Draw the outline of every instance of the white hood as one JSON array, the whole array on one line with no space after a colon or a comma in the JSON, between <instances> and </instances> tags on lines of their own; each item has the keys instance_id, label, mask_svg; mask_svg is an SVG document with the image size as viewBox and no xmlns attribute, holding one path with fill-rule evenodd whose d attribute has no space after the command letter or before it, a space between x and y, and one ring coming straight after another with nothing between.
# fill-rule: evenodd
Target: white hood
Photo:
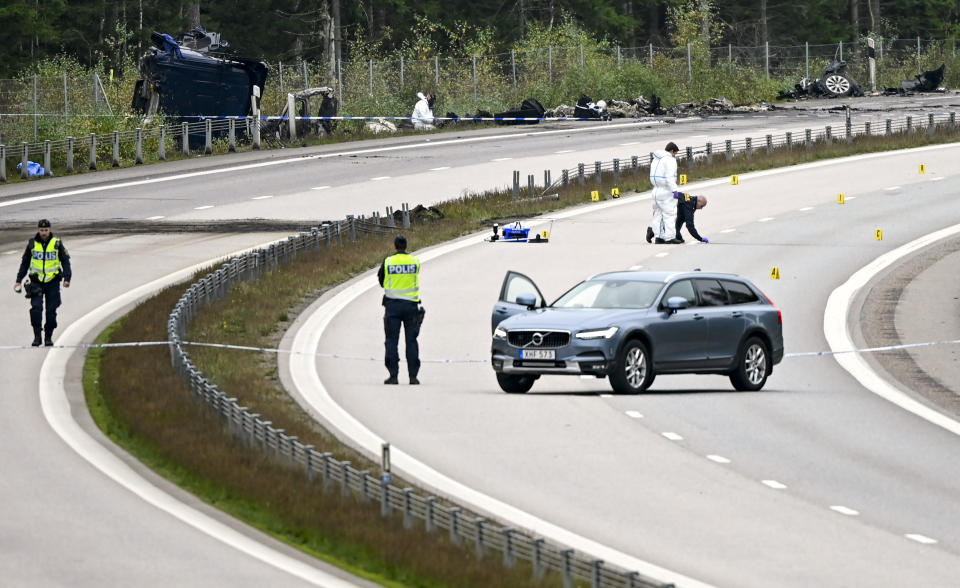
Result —
<instances>
[{"instance_id":1,"label":"white hood","mask_svg":"<svg viewBox=\"0 0 960 588\"><path fill-rule=\"evenodd\" d=\"M665 190L671 193L680 190L676 184L677 174L677 161L668 151L660 149L652 153L653 158L651 162L650 171L650 179L655 191L660 190Z\"/></svg>"}]
</instances>

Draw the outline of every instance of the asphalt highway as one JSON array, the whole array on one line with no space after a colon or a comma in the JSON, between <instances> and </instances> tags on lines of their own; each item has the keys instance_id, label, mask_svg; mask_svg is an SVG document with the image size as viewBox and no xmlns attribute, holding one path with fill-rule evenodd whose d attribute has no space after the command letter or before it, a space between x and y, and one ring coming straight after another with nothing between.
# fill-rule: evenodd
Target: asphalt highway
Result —
<instances>
[{"instance_id":1,"label":"asphalt highway","mask_svg":"<svg viewBox=\"0 0 960 588\"><path fill-rule=\"evenodd\" d=\"M733 395L723 378L662 378L649 396L598 399L606 389L601 381L541 380L528 397L507 397L496 391L487 365L426 367L421 390L402 387L386 398L370 365L344 370L332 383L352 389L343 402L374 429L459 479L625 551L713 583L745 586L776 577L801 582L828 569L849 580L855 570L891 582L909 573L940 586L948 564L956 568L955 516L943 503L956 493L956 469L944 458L953 438L869 396L828 360L779 365L765 393ZM67 235L74 258L75 283L64 294L59 338L76 322L142 286L184 268L279 235L144 235L70 238L71 226L101 222L170 223L230 219L283 219L310 224L408 202L430 204L464 192L507 185L513 169L535 174L599 160L645 153L672 139L682 145L831 124L842 126L842 114L816 109L665 124L545 125L206 158L0 187L0 266L12 281L23 245L42 216ZM487 313L506 267L527 271L551 297L589 272L622 267L681 267L721 260L725 269L763 280L776 262L784 276L766 290L785 309L790 348L817 350L824 344L818 315L830 286L880 250L957 218L949 199L951 152L947 149L925 157L930 170L925 191L912 190L916 162L852 171L849 205L829 207L844 171L822 170L813 175L710 188L711 206L698 216L698 225L714 244L657 250L641 241L650 202L634 203L556 224L554 241L542 250L477 248L434 262L423 277L430 311L422 356L486 359ZM0 534L0 575L12 585L293 585L317 581L313 561L290 573L304 558L219 515L132 465L137 476L272 551L254 556L115 483L119 476L83 458L54 425L39 375L45 359L56 350L3 350L2 463ZM379 348L377 296L367 293L337 321L356 317L359 333L325 339L323 344L377 355ZM79 390L79 360L72 355L63 374L65 410L53 416L70 421L122 462L130 462L100 437L85 415ZM30 339L25 301L10 294L0 345L26 345ZM123 308L111 308L95 326L70 336L88 342ZM462 270L464 260L478 263L477 283L442 278ZM905 562L899 573L864 569L874 560ZM872 225L893 218L883 243L874 243ZM862 512L851 519L822 506L825 500ZM752 481L760 475L789 485L783 493ZM140 262L117 271L117 258L137 250ZM937 539L932 547L902 537L905 532ZM732 460L728 465L700 458L707 450ZM828 547L840 537L858 547L850 551ZM949 108L949 96L916 112ZM861 114L879 119L897 114L875 109ZM843 458L822 463L829 447ZM890 430L910 439L891 444ZM663 431L675 431L683 441L668 441ZM893 181L903 186L901 193L886 192ZM892 453L879 460L875 443ZM798 210L806 202L817 212Z\"/></svg>"}]
</instances>

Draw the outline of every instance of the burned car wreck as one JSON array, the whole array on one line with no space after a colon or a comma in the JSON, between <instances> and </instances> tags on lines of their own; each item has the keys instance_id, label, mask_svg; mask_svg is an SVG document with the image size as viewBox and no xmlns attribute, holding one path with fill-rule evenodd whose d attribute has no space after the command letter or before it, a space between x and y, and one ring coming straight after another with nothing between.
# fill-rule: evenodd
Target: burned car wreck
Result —
<instances>
[{"instance_id":1,"label":"burned car wreck","mask_svg":"<svg viewBox=\"0 0 960 588\"><path fill-rule=\"evenodd\" d=\"M886 88L883 95L902 95L917 92L945 92L945 88L940 87L945 77L945 63L938 68L933 70L929 70L917 75L913 80L908 80L902 81L899 88Z\"/></svg>"},{"instance_id":2,"label":"burned car wreck","mask_svg":"<svg viewBox=\"0 0 960 588\"><path fill-rule=\"evenodd\" d=\"M813 80L804 77L792 90L780 91L778 99L796 99L806 97L825 97L832 98L848 96L864 96L862 89L846 74L847 62L838 60L828 65L821 76Z\"/></svg>"},{"instance_id":3,"label":"burned car wreck","mask_svg":"<svg viewBox=\"0 0 960 588\"><path fill-rule=\"evenodd\" d=\"M244 116L251 113L251 96L261 96L267 77L267 66L261 61L220 54L228 45L220 42L218 33L210 33L199 27L181 35L179 40L174 40L170 35L153 32L150 37L153 44L139 60L140 79L136 82L132 103L133 112L150 117L158 113L182 122L197 122L204 117L223 116ZM192 146L203 140L202 133L196 137L191 133L190 142Z\"/></svg>"}]
</instances>

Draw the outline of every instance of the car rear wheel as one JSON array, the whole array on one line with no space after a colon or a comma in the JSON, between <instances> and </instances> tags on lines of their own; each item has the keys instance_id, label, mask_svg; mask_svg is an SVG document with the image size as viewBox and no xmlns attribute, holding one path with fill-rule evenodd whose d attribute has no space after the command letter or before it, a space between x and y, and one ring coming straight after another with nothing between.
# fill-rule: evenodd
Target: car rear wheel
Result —
<instances>
[{"instance_id":1,"label":"car rear wheel","mask_svg":"<svg viewBox=\"0 0 960 588\"><path fill-rule=\"evenodd\" d=\"M842 75L838 74L829 74L823 79L823 84L828 93L834 96L845 96L849 94L852 88L852 85L849 79Z\"/></svg>"},{"instance_id":2,"label":"car rear wheel","mask_svg":"<svg viewBox=\"0 0 960 588\"><path fill-rule=\"evenodd\" d=\"M757 391L763 387L767 379L770 369L770 359L766 346L760 338L752 337L744 342L738 354L737 366L730 376L730 381L737 390L744 391Z\"/></svg>"},{"instance_id":3,"label":"car rear wheel","mask_svg":"<svg viewBox=\"0 0 960 588\"><path fill-rule=\"evenodd\" d=\"M610 374L610 383L615 392L623 394L634 394L642 392L649 387L654 378L650 354L646 345L641 340L631 340L624 344L617 356L614 369Z\"/></svg>"},{"instance_id":4,"label":"car rear wheel","mask_svg":"<svg viewBox=\"0 0 960 588\"><path fill-rule=\"evenodd\" d=\"M527 393L531 388L536 378L533 376L525 376L497 373L497 380L499 385L504 392L511 393Z\"/></svg>"}]
</instances>

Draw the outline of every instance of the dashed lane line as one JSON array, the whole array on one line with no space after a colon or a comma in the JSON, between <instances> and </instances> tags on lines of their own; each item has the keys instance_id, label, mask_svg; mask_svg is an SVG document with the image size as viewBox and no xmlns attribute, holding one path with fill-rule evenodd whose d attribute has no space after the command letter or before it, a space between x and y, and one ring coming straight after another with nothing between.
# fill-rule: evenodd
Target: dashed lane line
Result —
<instances>
[{"instance_id":1,"label":"dashed lane line","mask_svg":"<svg viewBox=\"0 0 960 588\"><path fill-rule=\"evenodd\" d=\"M510 157L503 157L501 158L495 158L490 161L496 162L499 162L511 160L514 158Z\"/></svg>"},{"instance_id":2,"label":"dashed lane line","mask_svg":"<svg viewBox=\"0 0 960 588\"><path fill-rule=\"evenodd\" d=\"M144 220L152 221L155 220L159 220L165 217L163 216L165 215L157 215L155 216L148 217Z\"/></svg>"},{"instance_id":3,"label":"dashed lane line","mask_svg":"<svg viewBox=\"0 0 960 588\"><path fill-rule=\"evenodd\" d=\"M758 219L757 223L758 222L768 222L775 219L775 217L765 217Z\"/></svg>"},{"instance_id":4,"label":"dashed lane line","mask_svg":"<svg viewBox=\"0 0 960 588\"><path fill-rule=\"evenodd\" d=\"M714 454L706 455L706 458L714 462L721 464L727 464L731 463L731 460L725 457L718 455Z\"/></svg>"},{"instance_id":5,"label":"dashed lane line","mask_svg":"<svg viewBox=\"0 0 960 588\"><path fill-rule=\"evenodd\" d=\"M655 257L662 258L667 256L670 254L667 252L660 252L655 255Z\"/></svg>"},{"instance_id":6,"label":"dashed lane line","mask_svg":"<svg viewBox=\"0 0 960 588\"><path fill-rule=\"evenodd\" d=\"M674 432L663 432L660 434L666 438L673 441L680 441L684 439L682 436Z\"/></svg>"},{"instance_id":7,"label":"dashed lane line","mask_svg":"<svg viewBox=\"0 0 960 588\"><path fill-rule=\"evenodd\" d=\"M780 490L788 488L786 485L776 480L769 479L767 480L763 480L760 482L771 488Z\"/></svg>"},{"instance_id":8,"label":"dashed lane line","mask_svg":"<svg viewBox=\"0 0 960 588\"><path fill-rule=\"evenodd\" d=\"M920 534L911 533L905 535L905 537L914 541L918 542L922 544L935 544L938 542L937 540Z\"/></svg>"},{"instance_id":9,"label":"dashed lane line","mask_svg":"<svg viewBox=\"0 0 960 588\"><path fill-rule=\"evenodd\" d=\"M887 191L891 191L898 190L902 187L898 186L892 186L884 189Z\"/></svg>"},{"instance_id":10,"label":"dashed lane line","mask_svg":"<svg viewBox=\"0 0 960 588\"><path fill-rule=\"evenodd\" d=\"M440 171L450 169L450 166L441 166L443 167L430 168L429 172L430 171Z\"/></svg>"},{"instance_id":11,"label":"dashed lane line","mask_svg":"<svg viewBox=\"0 0 960 588\"><path fill-rule=\"evenodd\" d=\"M311 188L311 190L316 190L316 191L328 189L332 186L326 185L324 186L320 186Z\"/></svg>"},{"instance_id":12,"label":"dashed lane line","mask_svg":"<svg viewBox=\"0 0 960 588\"><path fill-rule=\"evenodd\" d=\"M845 506L839 505L830 506L830 509L841 514L848 516L857 516L860 514L859 511L853 509Z\"/></svg>"},{"instance_id":13,"label":"dashed lane line","mask_svg":"<svg viewBox=\"0 0 960 588\"><path fill-rule=\"evenodd\" d=\"M214 207L213 205L202 205L204 206L195 207L194 210L203 210L210 209Z\"/></svg>"},{"instance_id":14,"label":"dashed lane line","mask_svg":"<svg viewBox=\"0 0 960 588\"><path fill-rule=\"evenodd\" d=\"M561 154L570 153L574 151L575 150L569 149L565 149L567 150L563 150L555 151L554 154Z\"/></svg>"},{"instance_id":15,"label":"dashed lane line","mask_svg":"<svg viewBox=\"0 0 960 588\"><path fill-rule=\"evenodd\" d=\"M389 176L379 176L377 177L371 178L371 181L379 181L386 180L392 178Z\"/></svg>"},{"instance_id":16,"label":"dashed lane line","mask_svg":"<svg viewBox=\"0 0 960 588\"><path fill-rule=\"evenodd\" d=\"M640 419L638 418L643 418L643 414L638 411L634 410L629 410L624 413L631 418Z\"/></svg>"},{"instance_id":17,"label":"dashed lane line","mask_svg":"<svg viewBox=\"0 0 960 588\"><path fill-rule=\"evenodd\" d=\"M734 232L738 229L734 228L726 228L728 229L723 229L719 232L722 233L729 233Z\"/></svg>"},{"instance_id":18,"label":"dashed lane line","mask_svg":"<svg viewBox=\"0 0 960 588\"><path fill-rule=\"evenodd\" d=\"M811 210L815 207L809 206L801 208L800 207L799 211L804 212Z\"/></svg>"},{"instance_id":19,"label":"dashed lane line","mask_svg":"<svg viewBox=\"0 0 960 588\"><path fill-rule=\"evenodd\" d=\"M252 200L259 200L270 199L274 197L273 195L262 195L264 196L253 197Z\"/></svg>"}]
</instances>

